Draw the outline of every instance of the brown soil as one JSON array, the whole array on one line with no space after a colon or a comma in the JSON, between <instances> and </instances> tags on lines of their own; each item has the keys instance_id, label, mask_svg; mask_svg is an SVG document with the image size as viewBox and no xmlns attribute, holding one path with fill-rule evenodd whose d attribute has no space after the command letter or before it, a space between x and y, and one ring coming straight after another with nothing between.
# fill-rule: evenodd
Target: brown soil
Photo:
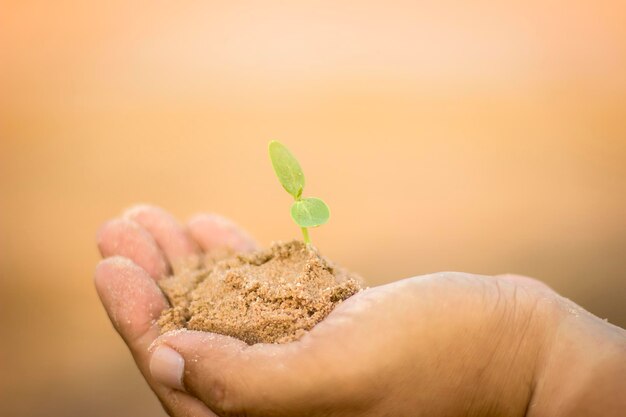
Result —
<instances>
[{"instance_id":1,"label":"brown soil","mask_svg":"<svg viewBox=\"0 0 626 417\"><path fill-rule=\"evenodd\" d=\"M260 343L284 343L296 340L327 316L335 306L361 289L361 278L336 266L321 256L315 248L298 241L285 243L276 243L269 249L247 254L216 254L206 259L202 267L183 271L158 282L173 307L164 311L158 321L162 332L184 328L218 333L238 338L249 344Z\"/></svg>"}]
</instances>

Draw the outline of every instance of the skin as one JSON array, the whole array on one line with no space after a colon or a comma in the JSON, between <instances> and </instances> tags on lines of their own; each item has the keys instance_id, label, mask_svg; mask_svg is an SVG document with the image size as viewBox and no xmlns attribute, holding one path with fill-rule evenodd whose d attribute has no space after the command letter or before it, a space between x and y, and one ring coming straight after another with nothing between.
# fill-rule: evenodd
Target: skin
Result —
<instances>
[{"instance_id":1,"label":"skin","mask_svg":"<svg viewBox=\"0 0 626 417\"><path fill-rule=\"evenodd\" d=\"M251 238L229 221L214 215L197 215L184 227L160 207L140 206L126 211L122 217L107 222L98 232L98 246L104 258L94 272L96 288L113 325L128 346L142 374L171 416L442 416L619 416L626 408L626 331L595 317L532 278L510 275L492 277L452 272L415 277L366 290L348 299L299 341L283 345L259 344L252 346L226 336L203 332L181 331L160 335L155 320L168 303L155 282L187 264L197 262L201 254L226 245L242 252L256 248ZM164 377L155 352L164 347L185 363L181 380Z\"/></svg>"}]
</instances>

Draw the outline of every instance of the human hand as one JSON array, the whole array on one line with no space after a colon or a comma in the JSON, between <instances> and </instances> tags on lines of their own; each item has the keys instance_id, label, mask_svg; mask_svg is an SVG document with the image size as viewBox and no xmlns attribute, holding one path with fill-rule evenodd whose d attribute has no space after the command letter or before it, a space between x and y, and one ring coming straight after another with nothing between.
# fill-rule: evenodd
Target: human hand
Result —
<instances>
[{"instance_id":1,"label":"human hand","mask_svg":"<svg viewBox=\"0 0 626 417\"><path fill-rule=\"evenodd\" d=\"M229 246L242 251L255 247L249 237L230 223L213 216L196 216L185 229L163 210L145 206L129 210L124 218L107 223L99 232L99 248L106 259L96 268L96 286L112 322L129 347L141 371L169 413L174 416L332 416L546 415L557 398L580 398L580 385L558 380L567 374L567 361L582 360L593 375L609 366L613 378L623 376L624 331L602 323L535 280L513 276L489 277L458 273L442 273L412 278L363 291L341 304L322 322L296 342L281 345L259 344L251 346L227 336L191 331L179 331L160 335L154 321L168 304L154 281L218 246ZM607 410L620 405L604 398L598 402ZM600 356L590 359L589 352L598 353L597 339L603 340ZM571 350L571 341L580 337L580 349Z\"/></svg>"}]
</instances>

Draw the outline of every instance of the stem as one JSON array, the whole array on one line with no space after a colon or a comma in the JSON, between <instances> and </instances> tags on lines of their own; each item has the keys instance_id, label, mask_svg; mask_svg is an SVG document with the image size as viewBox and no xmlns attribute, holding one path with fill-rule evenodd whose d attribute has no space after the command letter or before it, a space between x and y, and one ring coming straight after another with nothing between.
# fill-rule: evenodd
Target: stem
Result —
<instances>
[{"instance_id":1,"label":"stem","mask_svg":"<svg viewBox=\"0 0 626 417\"><path fill-rule=\"evenodd\" d=\"M307 228L303 227L301 229L303 235L303 239L306 244L310 244L310 240Z\"/></svg>"},{"instance_id":2,"label":"stem","mask_svg":"<svg viewBox=\"0 0 626 417\"><path fill-rule=\"evenodd\" d=\"M301 227L303 238L305 244L310 244L310 240L307 228L303 227ZM301 199L302 190L300 190L299 194L296 196L294 198L295 201L300 201Z\"/></svg>"}]
</instances>

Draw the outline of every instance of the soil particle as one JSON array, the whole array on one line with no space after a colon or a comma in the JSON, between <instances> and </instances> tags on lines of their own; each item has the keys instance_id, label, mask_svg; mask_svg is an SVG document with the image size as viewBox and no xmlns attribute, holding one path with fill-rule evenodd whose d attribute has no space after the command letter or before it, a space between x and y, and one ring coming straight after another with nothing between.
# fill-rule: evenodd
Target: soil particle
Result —
<instances>
[{"instance_id":1,"label":"soil particle","mask_svg":"<svg viewBox=\"0 0 626 417\"><path fill-rule=\"evenodd\" d=\"M184 270L158 283L168 298L172 307L164 311L158 321L162 332L185 328L217 333L236 337L249 344L262 343L284 343L296 340L327 316L336 305L361 290L362 282L359 277L333 264L321 256L313 246L297 241L275 243L268 249L247 254L215 253L205 258L201 267Z\"/></svg>"}]
</instances>

